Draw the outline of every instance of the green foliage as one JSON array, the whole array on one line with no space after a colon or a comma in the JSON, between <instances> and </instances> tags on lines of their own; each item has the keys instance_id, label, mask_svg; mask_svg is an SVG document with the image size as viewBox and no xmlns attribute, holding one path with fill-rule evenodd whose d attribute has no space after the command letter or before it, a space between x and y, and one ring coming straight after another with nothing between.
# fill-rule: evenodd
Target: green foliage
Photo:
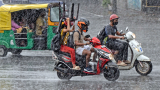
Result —
<instances>
[{"instance_id":1,"label":"green foliage","mask_svg":"<svg viewBox=\"0 0 160 90\"><path fill-rule=\"evenodd\" d=\"M108 7L108 4L111 4L110 0L103 0L102 5L104 7Z\"/></svg>"}]
</instances>

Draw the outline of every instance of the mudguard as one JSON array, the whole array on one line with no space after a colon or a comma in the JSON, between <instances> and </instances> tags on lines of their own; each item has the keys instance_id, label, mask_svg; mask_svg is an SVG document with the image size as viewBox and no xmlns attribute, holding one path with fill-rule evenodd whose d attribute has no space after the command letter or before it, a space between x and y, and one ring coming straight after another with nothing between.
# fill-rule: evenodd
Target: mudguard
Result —
<instances>
[{"instance_id":1,"label":"mudguard","mask_svg":"<svg viewBox=\"0 0 160 90\"><path fill-rule=\"evenodd\" d=\"M57 61L59 62L56 62L55 68L56 67L60 64L64 64L66 66L70 69L71 69L67 64L61 61Z\"/></svg>"},{"instance_id":2,"label":"mudguard","mask_svg":"<svg viewBox=\"0 0 160 90\"><path fill-rule=\"evenodd\" d=\"M7 48L9 48L9 44L5 41L1 41L0 39L0 45L3 45Z\"/></svg>"},{"instance_id":3,"label":"mudguard","mask_svg":"<svg viewBox=\"0 0 160 90\"><path fill-rule=\"evenodd\" d=\"M141 56L137 57L137 60L140 61L151 61L148 57L144 55L139 55Z\"/></svg>"}]
</instances>

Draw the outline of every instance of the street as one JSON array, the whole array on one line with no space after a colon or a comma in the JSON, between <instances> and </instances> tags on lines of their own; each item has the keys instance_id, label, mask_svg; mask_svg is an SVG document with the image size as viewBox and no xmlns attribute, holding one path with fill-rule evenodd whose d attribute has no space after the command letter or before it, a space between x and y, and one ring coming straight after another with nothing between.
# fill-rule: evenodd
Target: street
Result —
<instances>
[{"instance_id":1,"label":"street","mask_svg":"<svg viewBox=\"0 0 160 90\"><path fill-rule=\"evenodd\" d=\"M51 58L51 51L23 51L21 55L22 56L17 56L13 55L10 53L4 58L0 58L1 63L0 66L0 86L1 90L159 90L160 86L159 87L160 81L160 75L159 77L160 72L159 70L160 66L158 66L158 61L157 64L153 62L153 69L151 73L147 76L142 76L138 74L134 68L130 70L121 70L120 72L120 76L118 80L113 82L111 81L107 81L103 76L103 74L99 75L82 77L78 76L77 77L73 77L70 81L58 79L57 74L56 76L56 71L52 71L54 62ZM37 52L40 54L33 55L33 53L37 53ZM28 52L32 52L29 55Z\"/></svg>"},{"instance_id":2,"label":"street","mask_svg":"<svg viewBox=\"0 0 160 90\"><path fill-rule=\"evenodd\" d=\"M150 58L153 66L152 72L147 76L140 76L133 67L131 70L120 70L120 75L119 79L113 82L114 81L109 81L104 78L103 74L99 75L91 76L79 77L81 76L73 77L69 81L65 80L61 80L57 77L56 72L57 71L53 71L54 63L54 59L53 61L51 56L53 52L49 51L34 51L26 50L22 51L21 55L17 56L18 55L13 55L10 53L5 57L0 57L0 90L160 90L160 69L159 71L160 65L160 56L159 58L160 49L159 44L160 46L160 27L159 23L160 23L156 18L152 18L139 11L129 10L133 12L131 14L128 9L128 11L124 13L120 11L121 9L118 10L120 19L119 18L118 30L124 30L128 26L130 31L132 31L136 36L136 40L140 43L141 43L144 53L144 55ZM109 14L105 15L103 14L99 14L95 11L94 13L89 11L85 10L85 6L80 8L79 17L84 17L90 20L90 22L89 31L85 34L90 34L92 38L93 37L96 36L99 31L103 29L103 26L107 25L109 22ZM129 53L129 58L131 57ZM76 29L78 28L76 25Z\"/></svg>"}]
</instances>

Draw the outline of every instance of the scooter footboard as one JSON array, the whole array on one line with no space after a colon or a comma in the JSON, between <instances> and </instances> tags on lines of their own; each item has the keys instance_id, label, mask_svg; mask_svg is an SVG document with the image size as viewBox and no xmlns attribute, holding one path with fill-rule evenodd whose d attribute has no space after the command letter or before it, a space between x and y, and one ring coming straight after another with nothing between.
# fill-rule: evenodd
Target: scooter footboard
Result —
<instances>
[{"instance_id":1,"label":"scooter footboard","mask_svg":"<svg viewBox=\"0 0 160 90\"><path fill-rule=\"evenodd\" d=\"M103 68L106 68L106 66L109 67L117 67L118 68L117 64L114 62L109 62L103 66L105 67Z\"/></svg>"},{"instance_id":2,"label":"scooter footboard","mask_svg":"<svg viewBox=\"0 0 160 90\"><path fill-rule=\"evenodd\" d=\"M151 61L148 57L144 55L139 55L141 56L137 57L137 60L140 61Z\"/></svg>"}]
</instances>

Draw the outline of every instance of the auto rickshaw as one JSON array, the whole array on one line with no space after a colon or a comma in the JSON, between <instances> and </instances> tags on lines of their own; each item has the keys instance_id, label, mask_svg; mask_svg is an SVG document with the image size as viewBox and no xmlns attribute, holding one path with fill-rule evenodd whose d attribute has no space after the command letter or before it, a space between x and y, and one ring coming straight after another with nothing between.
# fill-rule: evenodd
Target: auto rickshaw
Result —
<instances>
[{"instance_id":1,"label":"auto rickshaw","mask_svg":"<svg viewBox=\"0 0 160 90\"><path fill-rule=\"evenodd\" d=\"M50 50L51 48L51 42L53 37L56 33L57 25L58 27L60 17L58 16L62 16L61 11L64 12L62 11L66 9L63 9L60 4L61 3L52 3L48 4L14 4L2 5L0 8L0 57L2 57L6 56L8 52L11 52L13 54L19 54L23 51L21 50ZM48 14L47 21L48 19L47 24L48 24L46 30L45 34L42 36L36 36L34 32L35 30L32 29L32 32L28 32L31 30L29 29L28 28L26 33L14 33L13 29L12 31L11 18L11 13L19 11L28 10L38 10L40 9L45 9ZM26 44L25 46L21 46L16 43L19 41L20 41L23 40L27 43ZM22 36L24 37L21 37Z\"/></svg>"}]
</instances>

